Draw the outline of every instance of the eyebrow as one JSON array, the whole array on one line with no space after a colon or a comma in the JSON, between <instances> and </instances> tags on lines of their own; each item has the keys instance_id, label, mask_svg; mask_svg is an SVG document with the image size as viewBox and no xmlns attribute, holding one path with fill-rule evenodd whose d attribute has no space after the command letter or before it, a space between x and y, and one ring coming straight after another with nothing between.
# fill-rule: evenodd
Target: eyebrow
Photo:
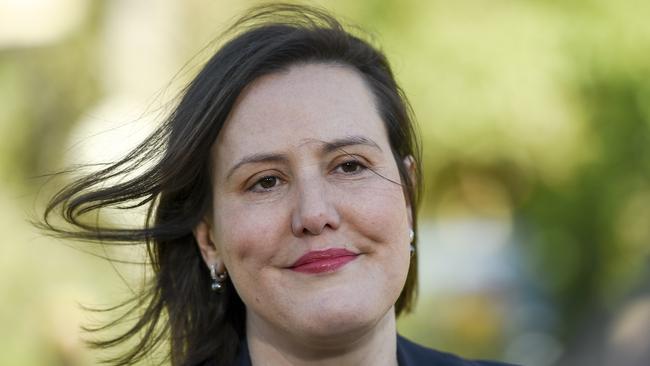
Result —
<instances>
[{"instance_id":1,"label":"eyebrow","mask_svg":"<svg viewBox=\"0 0 650 366\"><path fill-rule=\"evenodd\" d=\"M323 142L323 145L321 149L321 153L330 153L334 151L338 150L344 147L355 145L364 145L372 147L382 151L382 150L373 140L366 138L362 136L349 136L344 138L334 140L330 142Z\"/></svg>"},{"instance_id":2,"label":"eyebrow","mask_svg":"<svg viewBox=\"0 0 650 366\"><path fill-rule=\"evenodd\" d=\"M341 149L348 146L359 145L363 145L378 149L380 151L384 151L373 140L360 136L348 136L343 138L337 139L329 142L314 140L322 144L320 151L323 154L327 154ZM226 177L226 179L230 178L239 167L248 164L260 163L279 162L285 163L289 160L285 155L276 153L257 153L246 156L234 165L229 171Z\"/></svg>"}]
</instances>

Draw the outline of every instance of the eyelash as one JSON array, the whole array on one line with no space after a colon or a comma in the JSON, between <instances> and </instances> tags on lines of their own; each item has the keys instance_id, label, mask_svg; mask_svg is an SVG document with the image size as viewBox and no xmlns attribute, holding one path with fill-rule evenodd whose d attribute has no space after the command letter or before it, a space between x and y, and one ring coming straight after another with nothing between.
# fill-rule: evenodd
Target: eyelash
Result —
<instances>
[{"instance_id":1,"label":"eyelash","mask_svg":"<svg viewBox=\"0 0 650 366\"><path fill-rule=\"evenodd\" d=\"M366 165L357 159L349 159L337 165L332 171L336 171L340 169L344 166L348 166L353 165L356 171L350 172L341 171L337 173L349 176L357 175L368 169ZM260 186L264 180L269 179L275 179L275 183L279 181L280 183L284 180L276 175L266 175L255 181L247 190L256 193L266 193L271 191L277 187L277 183L272 186L268 188L264 188Z\"/></svg>"}]
</instances>

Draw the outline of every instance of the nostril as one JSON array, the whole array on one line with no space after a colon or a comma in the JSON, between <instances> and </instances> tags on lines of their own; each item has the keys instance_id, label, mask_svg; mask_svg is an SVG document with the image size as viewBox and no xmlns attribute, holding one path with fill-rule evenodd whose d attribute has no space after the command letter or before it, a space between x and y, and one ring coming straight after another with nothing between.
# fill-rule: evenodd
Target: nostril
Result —
<instances>
[{"instance_id":1,"label":"nostril","mask_svg":"<svg viewBox=\"0 0 650 366\"><path fill-rule=\"evenodd\" d=\"M321 181L313 179L303 181L298 186L294 210L292 214L292 230L296 236L313 235L319 235L327 226L331 229L336 229L339 225L340 219L336 202L335 197L328 193L327 186Z\"/></svg>"},{"instance_id":2,"label":"nostril","mask_svg":"<svg viewBox=\"0 0 650 366\"><path fill-rule=\"evenodd\" d=\"M340 219L338 213L334 207L323 207L324 209L317 212L313 212L310 214L306 214L305 212L297 213L292 221L292 229L296 235L319 235L327 228L335 230L339 225Z\"/></svg>"}]
</instances>

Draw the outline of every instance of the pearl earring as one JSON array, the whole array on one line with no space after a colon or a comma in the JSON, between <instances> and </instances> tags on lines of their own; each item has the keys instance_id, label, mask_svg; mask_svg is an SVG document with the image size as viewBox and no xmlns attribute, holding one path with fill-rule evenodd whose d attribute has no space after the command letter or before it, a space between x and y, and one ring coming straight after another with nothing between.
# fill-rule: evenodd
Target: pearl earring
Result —
<instances>
[{"instance_id":1,"label":"pearl earring","mask_svg":"<svg viewBox=\"0 0 650 366\"><path fill-rule=\"evenodd\" d=\"M216 264L211 264L210 267L210 274L212 279L211 288L212 291L219 292L223 289L223 284L225 280L227 277L227 272L224 271L223 273L217 273L217 268Z\"/></svg>"},{"instance_id":2,"label":"pearl earring","mask_svg":"<svg viewBox=\"0 0 650 366\"><path fill-rule=\"evenodd\" d=\"M414 240L415 236L413 229L410 229L409 232L410 253L411 257L412 256L415 254L415 250L416 250L413 244L412 244Z\"/></svg>"}]
</instances>

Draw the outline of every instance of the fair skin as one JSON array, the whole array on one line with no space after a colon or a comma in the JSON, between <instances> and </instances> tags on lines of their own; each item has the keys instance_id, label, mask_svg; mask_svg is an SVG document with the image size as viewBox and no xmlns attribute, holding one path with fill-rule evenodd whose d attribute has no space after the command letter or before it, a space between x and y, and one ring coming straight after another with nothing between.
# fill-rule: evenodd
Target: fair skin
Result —
<instances>
[{"instance_id":1,"label":"fair skin","mask_svg":"<svg viewBox=\"0 0 650 366\"><path fill-rule=\"evenodd\" d=\"M285 71L261 77L246 88L238 100L213 149L213 210L194 231L206 265L216 264L220 272L225 270L246 307L246 331L252 362L257 365L397 365L394 305L405 283L410 260L408 235L411 227L410 207L399 184L400 178L383 123L375 108L373 96L359 73L349 67L333 64L294 65ZM354 260L337 269L320 273L297 272L290 267L306 253L325 249L345 249L355 254Z\"/></svg>"}]
</instances>

